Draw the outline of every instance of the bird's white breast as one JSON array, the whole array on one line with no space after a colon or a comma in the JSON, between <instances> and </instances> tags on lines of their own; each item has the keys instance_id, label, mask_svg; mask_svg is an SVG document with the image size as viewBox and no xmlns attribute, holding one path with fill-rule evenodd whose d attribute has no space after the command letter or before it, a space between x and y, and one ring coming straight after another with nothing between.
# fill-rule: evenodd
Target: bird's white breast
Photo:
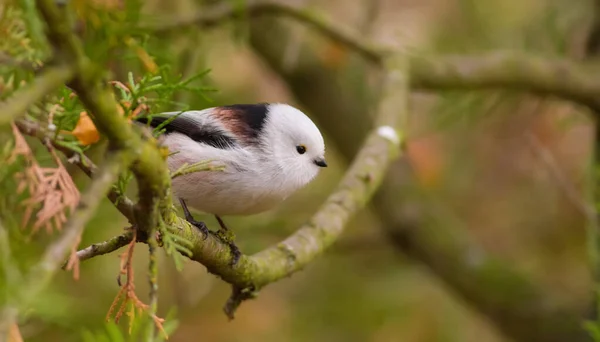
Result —
<instances>
[{"instance_id":1,"label":"bird's white breast","mask_svg":"<svg viewBox=\"0 0 600 342\"><path fill-rule=\"evenodd\" d=\"M220 149L196 143L190 146L188 138L180 134L170 134L165 141L172 151L179 151L167 159L170 171L176 170L186 163L190 164L204 160L212 160L214 164L222 165L226 168L222 171L201 171L178 177L172 182L174 197L183 198L189 207L205 213L220 215L247 215L259 213L273 208L296 190L299 186L286 186L289 182L278 172L276 164L258 158L252 150L244 149Z\"/></svg>"}]
</instances>

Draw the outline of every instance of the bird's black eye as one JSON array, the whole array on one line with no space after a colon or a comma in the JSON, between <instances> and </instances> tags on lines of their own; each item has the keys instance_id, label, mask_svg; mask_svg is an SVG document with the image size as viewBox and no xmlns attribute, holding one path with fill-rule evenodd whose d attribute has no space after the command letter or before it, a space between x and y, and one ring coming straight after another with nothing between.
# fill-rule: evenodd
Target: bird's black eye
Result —
<instances>
[{"instance_id":1,"label":"bird's black eye","mask_svg":"<svg viewBox=\"0 0 600 342\"><path fill-rule=\"evenodd\" d=\"M296 149L299 154L304 154L306 151L306 147L303 145L300 145L296 146Z\"/></svg>"}]
</instances>

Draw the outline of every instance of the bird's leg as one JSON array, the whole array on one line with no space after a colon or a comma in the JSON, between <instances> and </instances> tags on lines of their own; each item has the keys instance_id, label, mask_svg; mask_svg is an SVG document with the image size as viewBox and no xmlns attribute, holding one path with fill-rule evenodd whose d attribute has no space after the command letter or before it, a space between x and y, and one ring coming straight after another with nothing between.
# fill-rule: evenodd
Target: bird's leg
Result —
<instances>
[{"instance_id":1,"label":"bird's leg","mask_svg":"<svg viewBox=\"0 0 600 342\"><path fill-rule=\"evenodd\" d=\"M190 212L185 202L182 198L179 198L180 203L182 207L185 217L186 221L188 222L197 228L202 232L204 241L207 238L209 233L211 233L205 223L200 221L196 221Z\"/></svg>"},{"instance_id":2,"label":"bird's leg","mask_svg":"<svg viewBox=\"0 0 600 342\"><path fill-rule=\"evenodd\" d=\"M216 234L226 243L227 243L230 249L232 255L231 266L236 265L239 260L242 254L238 247L234 244L235 235L232 231L228 229L223 220L216 214L215 217L220 225L220 229Z\"/></svg>"}]
</instances>

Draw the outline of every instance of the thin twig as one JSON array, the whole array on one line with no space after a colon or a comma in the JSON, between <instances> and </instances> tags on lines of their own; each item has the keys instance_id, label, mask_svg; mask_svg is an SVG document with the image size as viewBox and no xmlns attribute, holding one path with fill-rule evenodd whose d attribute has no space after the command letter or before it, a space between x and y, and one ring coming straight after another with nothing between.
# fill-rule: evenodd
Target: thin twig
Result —
<instances>
[{"instance_id":1,"label":"thin twig","mask_svg":"<svg viewBox=\"0 0 600 342\"><path fill-rule=\"evenodd\" d=\"M92 258L98 256L104 255L110 253L119 249L127 245L132 240L133 236L133 232L126 232L126 233L116 236L108 240L101 242L93 244L81 250L77 251L76 255L79 261L84 261ZM63 265L63 270L66 266L66 261Z\"/></svg>"},{"instance_id":2,"label":"thin twig","mask_svg":"<svg viewBox=\"0 0 600 342\"><path fill-rule=\"evenodd\" d=\"M43 69L37 77L29 84L24 87L24 89L18 91L6 100L0 104L0 126L8 124L18 117L25 114L29 107L42 99L53 91L59 88L69 81L76 71L73 66L65 64L58 64L60 65L49 66Z\"/></svg>"}]
</instances>

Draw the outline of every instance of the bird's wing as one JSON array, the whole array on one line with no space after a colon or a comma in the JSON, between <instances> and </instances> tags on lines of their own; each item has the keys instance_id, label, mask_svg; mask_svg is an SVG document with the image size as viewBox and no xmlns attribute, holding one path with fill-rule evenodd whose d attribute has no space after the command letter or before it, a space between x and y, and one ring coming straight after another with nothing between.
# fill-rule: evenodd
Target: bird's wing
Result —
<instances>
[{"instance_id":1,"label":"bird's wing","mask_svg":"<svg viewBox=\"0 0 600 342\"><path fill-rule=\"evenodd\" d=\"M165 131L165 135L174 132L183 134L198 142L218 148L225 149L241 146L255 145L260 132L263 128L266 121L268 110L268 104L243 104L210 108L198 111L167 112L136 120L148 124L155 128L161 126Z\"/></svg>"}]
</instances>

